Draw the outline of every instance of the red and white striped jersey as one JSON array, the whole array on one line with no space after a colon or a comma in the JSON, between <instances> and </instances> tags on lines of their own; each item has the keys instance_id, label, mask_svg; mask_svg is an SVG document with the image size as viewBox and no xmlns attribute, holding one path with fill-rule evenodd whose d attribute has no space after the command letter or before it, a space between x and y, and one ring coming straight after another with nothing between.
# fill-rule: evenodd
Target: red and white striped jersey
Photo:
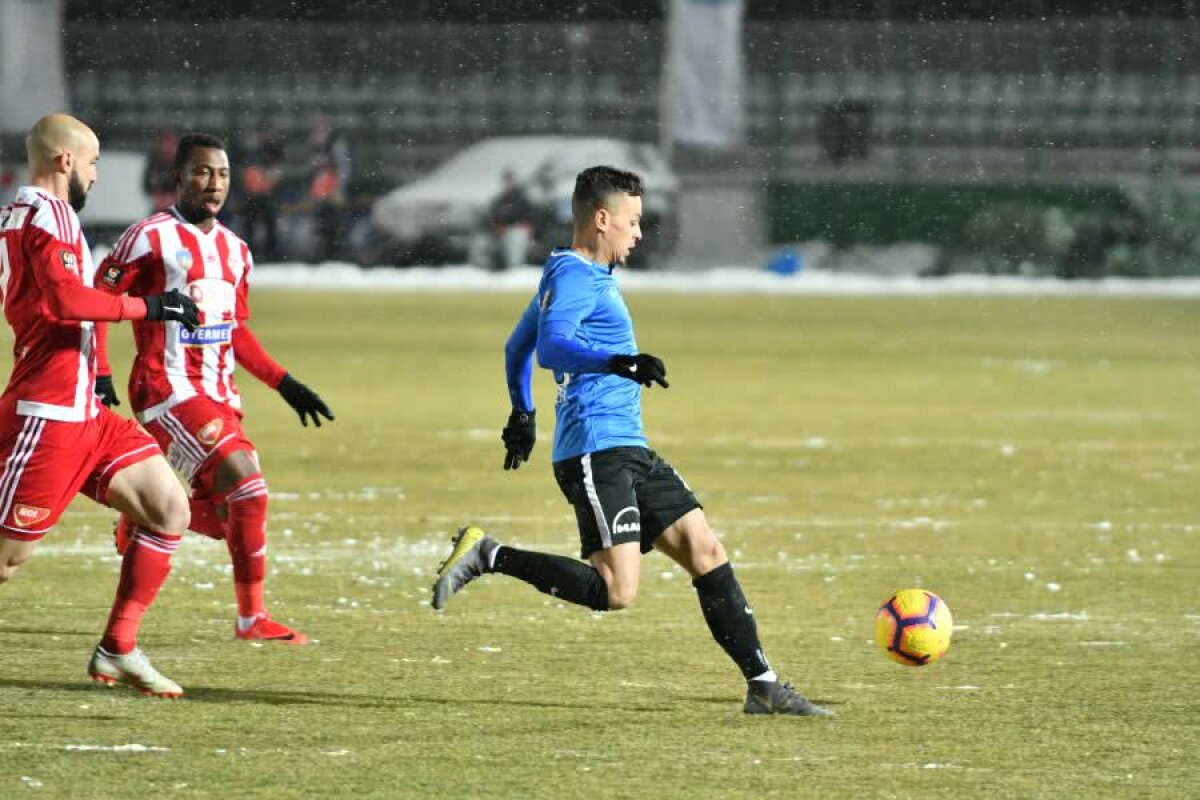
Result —
<instances>
[{"instance_id":1,"label":"red and white striped jersey","mask_svg":"<svg viewBox=\"0 0 1200 800\"><path fill-rule=\"evenodd\" d=\"M0 289L5 317L14 334L13 369L3 399L15 402L16 414L74 423L96 417L100 405L94 394L95 368L94 322L64 318L64 299L79 296L81 288L92 286L94 266L74 208L38 187L22 186L11 205L0 207ZM119 303L110 309L107 300L93 291L92 295L106 301L97 319L121 319Z\"/></svg>"},{"instance_id":2,"label":"red and white striped jersey","mask_svg":"<svg viewBox=\"0 0 1200 800\"><path fill-rule=\"evenodd\" d=\"M179 323L134 322L136 353L129 384L129 399L141 422L152 421L174 406L194 396L203 396L240 410L241 400L233 379L236 361L233 349L234 330L249 319L248 282L253 265L248 245L218 221L208 233L182 219L174 207L153 215L127 229L97 270L96 286L106 291L143 297L174 289L186 292L200 308L201 326L190 332Z\"/></svg>"}]
</instances>

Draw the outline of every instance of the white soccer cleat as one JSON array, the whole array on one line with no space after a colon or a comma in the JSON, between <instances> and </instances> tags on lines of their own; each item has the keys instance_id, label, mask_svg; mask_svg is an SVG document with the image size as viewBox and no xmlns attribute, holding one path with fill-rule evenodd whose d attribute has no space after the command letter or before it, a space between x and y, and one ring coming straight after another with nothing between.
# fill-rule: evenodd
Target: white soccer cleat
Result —
<instances>
[{"instance_id":1,"label":"white soccer cleat","mask_svg":"<svg viewBox=\"0 0 1200 800\"><path fill-rule=\"evenodd\" d=\"M125 683L147 696L170 698L180 697L183 693L183 689L173 681L163 675L155 669L139 647L127 654L113 654L97 646L88 663L88 671L92 680L109 685Z\"/></svg>"}]
</instances>

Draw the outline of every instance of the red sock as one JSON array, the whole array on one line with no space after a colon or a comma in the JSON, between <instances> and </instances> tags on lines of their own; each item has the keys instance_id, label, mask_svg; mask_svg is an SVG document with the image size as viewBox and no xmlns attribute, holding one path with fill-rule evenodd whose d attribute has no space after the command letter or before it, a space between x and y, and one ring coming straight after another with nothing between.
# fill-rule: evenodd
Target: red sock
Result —
<instances>
[{"instance_id":1,"label":"red sock","mask_svg":"<svg viewBox=\"0 0 1200 800\"><path fill-rule=\"evenodd\" d=\"M231 556L239 617L250 617L264 612L263 588L267 569L265 550L265 530L269 490L260 472L242 480L225 498L228 509L226 542Z\"/></svg>"},{"instance_id":2,"label":"red sock","mask_svg":"<svg viewBox=\"0 0 1200 800\"><path fill-rule=\"evenodd\" d=\"M122 654L132 651L136 646L138 631L142 617L152 603L170 571L170 558L182 537L134 526L132 539L123 557L120 578L115 599L101 644L109 653Z\"/></svg>"},{"instance_id":3,"label":"red sock","mask_svg":"<svg viewBox=\"0 0 1200 800\"><path fill-rule=\"evenodd\" d=\"M194 496L190 499L191 519L189 529L213 539L220 540L225 539L227 534L226 522L220 515L217 504L207 497L199 496Z\"/></svg>"}]
</instances>

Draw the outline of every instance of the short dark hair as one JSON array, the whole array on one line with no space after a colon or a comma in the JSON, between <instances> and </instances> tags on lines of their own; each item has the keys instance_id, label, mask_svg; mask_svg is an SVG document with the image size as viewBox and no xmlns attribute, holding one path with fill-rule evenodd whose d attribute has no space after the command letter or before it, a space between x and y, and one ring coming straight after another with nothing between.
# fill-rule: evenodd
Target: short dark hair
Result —
<instances>
[{"instance_id":1,"label":"short dark hair","mask_svg":"<svg viewBox=\"0 0 1200 800\"><path fill-rule=\"evenodd\" d=\"M635 173L608 166L593 166L578 173L572 198L572 212L577 223L597 209L605 205L613 194L620 193L640 197L643 193L643 183L641 177Z\"/></svg>"},{"instance_id":2,"label":"short dark hair","mask_svg":"<svg viewBox=\"0 0 1200 800\"><path fill-rule=\"evenodd\" d=\"M181 137L177 146L174 162L174 169L181 172L188 163L194 150L204 148L226 150L225 142L217 136L205 133L188 133Z\"/></svg>"}]
</instances>

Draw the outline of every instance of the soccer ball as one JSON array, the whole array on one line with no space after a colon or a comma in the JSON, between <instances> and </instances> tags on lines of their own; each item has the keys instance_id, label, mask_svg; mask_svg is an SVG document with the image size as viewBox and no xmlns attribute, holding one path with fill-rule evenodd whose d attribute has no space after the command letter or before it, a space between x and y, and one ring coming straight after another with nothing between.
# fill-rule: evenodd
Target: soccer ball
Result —
<instances>
[{"instance_id":1,"label":"soccer ball","mask_svg":"<svg viewBox=\"0 0 1200 800\"><path fill-rule=\"evenodd\" d=\"M876 641L891 659L907 666L926 666L944 655L950 644L953 628L952 616L948 607L936 594L920 589L906 589L895 592L880 608L875 619Z\"/></svg>"}]
</instances>

